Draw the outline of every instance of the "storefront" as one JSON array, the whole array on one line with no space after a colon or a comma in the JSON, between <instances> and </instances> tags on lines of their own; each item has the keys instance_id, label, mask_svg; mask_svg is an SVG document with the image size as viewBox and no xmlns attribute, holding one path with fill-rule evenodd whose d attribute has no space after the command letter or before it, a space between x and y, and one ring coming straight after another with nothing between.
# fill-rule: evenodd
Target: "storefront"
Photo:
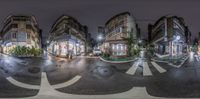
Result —
<instances>
[{"instance_id":1,"label":"storefront","mask_svg":"<svg viewBox=\"0 0 200 99\"><path fill-rule=\"evenodd\" d=\"M111 44L112 54L112 55L117 56L122 56L127 55L127 45L125 44Z\"/></svg>"},{"instance_id":2,"label":"storefront","mask_svg":"<svg viewBox=\"0 0 200 99\"><path fill-rule=\"evenodd\" d=\"M179 42L172 42L172 56L177 55L181 55L183 52L183 45Z\"/></svg>"},{"instance_id":3,"label":"storefront","mask_svg":"<svg viewBox=\"0 0 200 99\"><path fill-rule=\"evenodd\" d=\"M125 43L111 42L107 42L103 43L103 44L100 50L104 53L108 53L113 56L126 56L127 54L128 48L127 50L127 45Z\"/></svg>"},{"instance_id":4,"label":"storefront","mask_svg":"<svg viewBox=\"0 0 200 99\"><path fill-rule=\"evenodd\" d=\"M17 46L11 42L4 42L3 47L2 45L3 53L8 54L10 54L10 51Z\"/></svg>"},{"instance_id":5,"label":"storefront","mask_svg":"<svg viewBox=\"0 0 200 99\"><path fill-rule=\"evenodd\" d=\"M67 40L65 37L65 39L61 39L61 37L59 40L52 42L51 43L48 48L48 52L49 52L57 56L61 56L64 57L68 55L77 56L75 55L80 55L85 52L85 47L84 42L76 38L71 36L70 39L68 36Z\"/></svg>"}]
</instances>

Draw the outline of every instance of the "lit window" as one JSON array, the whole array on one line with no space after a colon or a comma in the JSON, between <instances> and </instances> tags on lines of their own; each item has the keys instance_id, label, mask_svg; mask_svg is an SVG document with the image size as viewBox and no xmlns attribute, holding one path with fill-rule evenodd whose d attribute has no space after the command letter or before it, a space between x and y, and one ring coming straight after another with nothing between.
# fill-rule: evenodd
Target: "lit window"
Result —
<instances>
[{"instance_id":1,"label":"lit window","mask_svg":"<svg viewBox=\"0 0 200 99\"><path fill-rule=\"evenodd\" d=\"M16 38L16 33L13 33L12 36L12 38Z\"/></svg>"},{"instance_id":2,"label":"lit window","mask_svg":"<svg viewBox=\"0 0 200 99\"><path fill-rule=\"evenodd\" d=\"M27 33L27 39L30 39L30 35L31 34Z\"/></svg>"}]
</instances>

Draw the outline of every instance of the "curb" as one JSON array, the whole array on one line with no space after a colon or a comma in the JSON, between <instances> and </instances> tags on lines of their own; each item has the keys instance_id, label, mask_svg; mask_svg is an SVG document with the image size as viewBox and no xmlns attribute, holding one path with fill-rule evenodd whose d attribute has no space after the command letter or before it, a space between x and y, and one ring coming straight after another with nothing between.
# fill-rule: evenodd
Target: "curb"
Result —
<instances>
[{"instance_id":1,"label":"curb","mask_svg":"<svg viewBox=\"0 0 200 99\"><path fill-rule=\"evenodd\" d=\"M133 59L134 60L124 61L110 61L106 60L99 56L100 60L101 60L108 63L126 63L135 61L137 58Z\"/></svg>"},{"instance_id":2,"label":"curb","mask_svg":"<svg viewBox=\"0 0 200 99\"><path fill-rule=\"evenodd\" d=\"M0 53L0 54L5 55L12 57L19 58L42 58L42 56L17 56L4 53Z\"/></svg>"},{"instance_id":3,"label":"curb","mask_svg":"<svg viewBox=\"0 0 200 99\"><path fill-rule=\"evenodd\" d=\"M176 68L180 68L185 62L189 57L190 56L187 56L180 65L175 65L169 62L165 61L163 61L152 59L151 60L158 62L160 62L167 63L167 64Z\"/></svg>"}]
</instances>

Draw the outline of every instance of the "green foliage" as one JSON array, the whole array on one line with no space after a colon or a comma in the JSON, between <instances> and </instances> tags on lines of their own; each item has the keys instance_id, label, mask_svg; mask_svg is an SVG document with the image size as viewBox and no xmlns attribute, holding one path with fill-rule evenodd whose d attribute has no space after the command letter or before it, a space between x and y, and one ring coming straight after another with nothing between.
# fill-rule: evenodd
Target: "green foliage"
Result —
<instances>
[{"instance_id":1,"label":"green foliage","mask_svg":"<svg viewBox=\"0 0 200 99\"><path fill-rule=\"evenodd\" d=\"M135 56L139 56L141 49L139 48L133 48L131 51L132 55Z\"/></svg>"},{"instance_id":2,"label":"green foliage","mask_svg":"<svg viewBox=\"0 0 200 99\"><path fill-rule=\"evenodd\" d=\"M109 56L111 55L107 53L103 53L102 56L102 57L107 58L111 57Z\"/></svg>"},{"instance_id":3,"label":"green foliage","mask_svg":"<svg viewBox=\"0 0 200 99\"><path fill-rule=\"evenodd\" d=\"M147 48L148 52L153 55L155 51L155 46L153 45L148 45Z\"/></svg>"},{"instance_id":4,"label":"green foliage","mask_svg":"<svg viewBox=\"0 0 200 99\"><path fill-rule=\"evenodd\" d=\"M132 54L133 46L135 43L136 45L136 41L133 36L133 33L130 32L129 35L130 36L126 38L122 37L122 39L126 42L128 51L127 50L127 55L131 56L135 54L133 52Z\"/></svg>"},{"instance_id":5,"label":"green foliage","mask_svg":"<svg viewBox=\"0 0 200 99\"><path fill-rule=\"evenodd\" d=\"M20 46L18 46L10 50L10 53L15 56L27 56L25 57L29 56L27 57L34 56L41 56L42 52L42 50L41 49L37 49L33 47L30 48L30 47L21 46L23 47Z\"/></svg>"}]
</instances>

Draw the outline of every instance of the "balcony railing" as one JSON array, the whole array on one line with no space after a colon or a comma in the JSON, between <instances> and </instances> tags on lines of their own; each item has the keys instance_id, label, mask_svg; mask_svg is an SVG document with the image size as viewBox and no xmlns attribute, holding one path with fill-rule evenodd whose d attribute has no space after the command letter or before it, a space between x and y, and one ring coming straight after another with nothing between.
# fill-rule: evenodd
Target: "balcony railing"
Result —
<instances>
[{"instance_id":1,"label":"balcony railing","mask_svg":"<svg viewBox=\"0 0 200 99\"><path fill-rule=\"evenodd\" d=\"M108 38L117 33L121 33L122 31L122 27L117 27L119 28L116 28L112 31L107 33L106 38Z\"/></svg>"}]
</instances>

